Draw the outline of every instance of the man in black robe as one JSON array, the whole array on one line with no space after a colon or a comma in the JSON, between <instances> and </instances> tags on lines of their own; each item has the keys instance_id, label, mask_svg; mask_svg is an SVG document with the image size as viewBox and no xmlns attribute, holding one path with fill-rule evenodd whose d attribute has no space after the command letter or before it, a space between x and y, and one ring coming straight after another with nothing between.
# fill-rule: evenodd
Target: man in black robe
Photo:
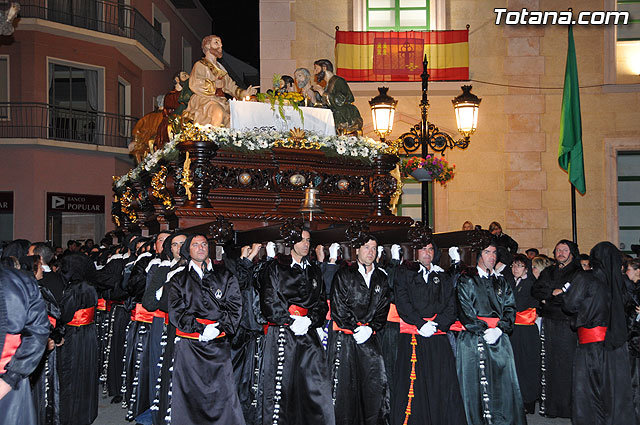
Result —
<instances>
[{"instance_id":1,"label":"man in black robe","mask_svg":"<svg viewBox=\"0 0 640 425\"><path fill-rule=\"evenodd\" d=\"M38 365L45 349L50 330L50 324L46 314L45 305L34 278L15 270L6 269L0 265L0 425L17 425L37 423L28 377Z\"/></svg>"},{"instance_id":2,"label":"man in black robe","mask_svg":"<svg viewBox=\"0 0 640 425\"><path fill-rule=\"evenodd\" d=\"M329 347L329 363L332 371L333 393L335 409L336 424L347 425L368 425L387 424L389 420L390 406L389 384L387 380L381 345L376 334L386 323L390 300L390 292L387 273L375 264L377 253L377 241L374 237L367 235L355 243L357 262L343 265L334 276L331 291L331 317L335 334Z\"/></svg>"},{"instance_id":3,"label":"man in black robe","mask_svg":"<svg viewBox=\"0 0 640 425\"><path fill-rule=\"evenodd\" d=\"M627 343L627 333L623 299L625 289L621 271L621 253L611 242L601 242L592 249L590 256L593 266L593 271L581 271L561 289L566 293L563 299L563 309L571 314L571 327L577 331L579 344L575 352L573 378L572 425L637 424L632 400L631 381Z\"/></svg>"},{"instance_id":4,"label":"man in black robe","mask_svg":"<svg viewBox=\"0 0 640 425\"><path fill-rule=\"evenodd\" d=\"M573 360L577 342L576 334L571 329L568 316L561 308L564 295L562 287L573 279L577 272L582 269L578 260L579 252L576 244L567 240L561 240L556 245L553 253L557 264L544 269L532 287L531 294L541 302L542 328L541 332L542 350L541 360L542 364L542 380L540 414L550 417L571 418L571 401Z\"/></svg>"},{"instance_id":5,"label":"man in black robe","mask_svg":"<svg viewBox=\"0 0 640 425\"><path fill-rule=\"evenodd\" d=\"M456 319L456 296L451 275L438 266L440 252L428 233L417 247L417 261L407 261L395 270L394 279L394 287L397 310L401 319L394 387L394 402L392 408L392 425L405 423L425 425L450 424L462 425L467 423L457 378L455 358L446 332ZM392 252L398 251L393 246Z\"/></svg>"},{"instance_id":6,"label":"man in black robe","mask_svg":"<svg viewBox=\"0 0 640 425\"><path fill-rule=\"evenodd\" d=\"M335 421L326 356L319 337L315 329L323 325L328 309L322 273L318 265L309 261L310 233L299 222L287 221L281 230L281 235L291 250L291 255L279 255L263 267L258 278L261 313L270 324L265 337L261 388L262 418L263 424L286 425L290 424L333 425Z\"/></svg>"},{"instance_id":7,"label":"man in black robe","mask_svg":"<svg viewBox=\"0 0 640 425\"><path fill-rule=\"evenodd\" d=\"M497 259L497 248L494 240L482 238L475 248L478 252L476 267L467 269L459 278L456 289L459 307L459 318L466 329L459 333L457 341L457 369L461 393L464 403L468 423L475 425L487 424L500 425L526 425L526 417L518 383L511 344L508 335L512 332L516 313L515 299L511 288L502 275L494 270Z\"/></svg>"},{"instance_id":8,"label":"man in black robe","mask_svg":"<svg viewBox=\"0 0 640 425\"><path fill-rule=\"evenodd\" d=\"M236 331L241 317L242 301L237 279L224 267L214 267L209 255L209 247L206 235L196 234L187 238L180 252L189 262L185 269L172 277L169 295L169 320L176 328L177 341L175 347L172 384L171 423L183 425L217 424L221 425L236 424L241 425L245 424L234 381L229 339Z\"/></svg>"}]
</instances>

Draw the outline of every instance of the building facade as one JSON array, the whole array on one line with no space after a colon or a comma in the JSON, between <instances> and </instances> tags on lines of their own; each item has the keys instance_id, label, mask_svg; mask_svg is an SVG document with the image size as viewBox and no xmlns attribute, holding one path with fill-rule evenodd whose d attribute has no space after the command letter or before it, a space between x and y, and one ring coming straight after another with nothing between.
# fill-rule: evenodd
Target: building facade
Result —
<instances>
[{"instance_id":1,"label":"building facade","mask_svg":"<svg viewBox=\"0 0 640 425\"><path fill-rule=\"evenodd\" d=\"M562 93L567 50L567 25L505 24L505 17L496 25L497 9L512 11L565 11L572 6L575 17L581 12L590 12L594 19L587 25L574 25L580 90L585 171L587 188L585 196L577 195L577 216L578 242L583 251L588 251L597 241L610 240L627 252L640 238L640 2L608 0L590 0L578 2L539 0L325 0L261 0L261 77L263 86L268 85L274 73L288 74L298 67L313 68L313 61L320 58L334 59L335 27L345 30L463 29L469 24L469 82L430 82L429 87L429 121L453 135L458 135L450 100L459 93L461 84L472 84L474 93L482 99L478 127L467 150L447 150L446 157L456 165L457 175L445 187L435 184L432 201L432 223L438 232L459 230L466 219L485 228L493 221L501 222L504 231L519 241L521 249L535 247L548 254L559 239L572 237L570 188L567 175L557 163ZM389 89L389 94L398 100L394 130L387 140L392 140L420 121L420 83L398 83L384 83ZM365 123L364 133L375 137L367 101L376 95L379 83L350 83ZM420 195L416 184L407 183L401 204L401 214L419 218ZM606 11L630 11L630 20L626 25L598 24Z\"/></svg>"},{"instance_id":2,"label":"building facade","mask_svg":"<svg viewBox=\"0 0 640 425\"><path fill-rule=\"evenodd\" d=\"M124 175L134 164L127 151L133 125L141 117L157 108L157 97L173 89L173 75L182 70L190 71L194 61L201 56L201 39L211 32L212 18L197 0L123 0L80 2L73 0L23 0L13 35L0 38L0 176L0 240L23 238L34 240L52 240L55 245L65 244L68 239L99 238L115 227L111 220L112 176Z\"/></svg>"}]
</instances>

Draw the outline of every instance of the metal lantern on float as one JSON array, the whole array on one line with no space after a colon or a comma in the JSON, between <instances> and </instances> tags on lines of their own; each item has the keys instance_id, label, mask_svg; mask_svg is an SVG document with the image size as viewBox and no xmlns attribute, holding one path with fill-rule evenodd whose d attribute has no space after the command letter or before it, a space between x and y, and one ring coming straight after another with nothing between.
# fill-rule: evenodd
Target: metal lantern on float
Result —
<instances>
[{"instance_id":1,"label":"metal lantern on float","mask_svg":"<svg viewBox=\"0 0 640 425\"><path fill-rule=\"evenodd\" d=\"M388 87L378 87L379 94L370 100L369 102L372 114L374 130L379 136L383 142L386 135L391 133L393 126L394 117L397 100L387 94Z\"/></svg>"},{"instance_id":2,"label":"metal lantern on float","mask_svg":"<svg viewBox=\"0 0 640 425\"><path fill-rule=\"evenodd\" d=\"M479 105L482 99L471 93L472 85L465 85L460 88L462 88L463 93L452 100L453 106L455 111L458 130L465 138L467 138L474 133L477 128Z\"/></svg>"}]
</instances>

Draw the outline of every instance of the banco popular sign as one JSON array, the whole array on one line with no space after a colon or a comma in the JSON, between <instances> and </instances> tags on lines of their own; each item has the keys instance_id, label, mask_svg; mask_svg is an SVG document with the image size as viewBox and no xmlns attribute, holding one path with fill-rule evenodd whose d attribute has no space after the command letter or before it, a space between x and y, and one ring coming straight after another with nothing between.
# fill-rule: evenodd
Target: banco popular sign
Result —
<instances>
[{"instance_id":1,"label":"banco popular sign","mask_svg":"<svg viewBox=\"0 0 640 425\"><path fill-rule=\"evenodd\" d=\"M73 194L69 193L47 193L47 212L64 212L98 214L103 214L105 211L105 197L100 195Z\"/></svg>"}]
</instances>

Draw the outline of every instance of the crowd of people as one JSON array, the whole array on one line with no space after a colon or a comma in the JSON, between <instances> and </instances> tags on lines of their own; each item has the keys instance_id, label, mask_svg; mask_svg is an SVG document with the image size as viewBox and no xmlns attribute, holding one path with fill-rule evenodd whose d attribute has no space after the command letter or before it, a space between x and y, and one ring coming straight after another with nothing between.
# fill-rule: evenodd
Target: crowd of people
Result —
<instances>
[{"instance_id":1,"label":"crowd of people","mask_svg":"<svg viewBox=\"0 0 640 425\"><path fill-rule=\"evenodd\" d=\"M216 250L205 235L165 230L151 237L129 234L113 246L107 237L98 245L70 241L65 252L45 243L16 240L3 247L0 284L0 424L57 424L90 425L97 417L100 390L124 408L123 417L140 424L450 424L526 424L526 414L537 410L543 416L571 418L574 424L640 424L640 260L623 254L609 242L600 242L585 257L571 240L559 240L550 259L531 248L519 254L517 243L494 221L487 231L477 230L472 245L476 264L463 264L459 248L438 249L429 227L411 227L408 244L383 246L364 228L352 235L349 244L312 245L312 234L302 222L289 220L281 227L279 243L259 241L249 246Z\"/></svg>"}]
</instances>

